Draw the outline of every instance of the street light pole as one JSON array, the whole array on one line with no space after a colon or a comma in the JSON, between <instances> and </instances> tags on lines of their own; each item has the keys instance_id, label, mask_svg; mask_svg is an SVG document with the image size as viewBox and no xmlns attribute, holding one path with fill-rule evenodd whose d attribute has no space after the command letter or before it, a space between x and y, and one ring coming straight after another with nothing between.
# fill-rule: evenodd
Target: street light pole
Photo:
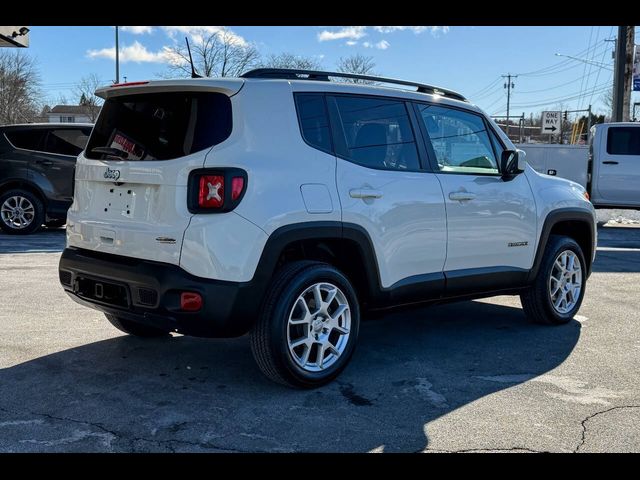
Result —
<instances>
[{"instance_id":1,"label":"street light pole","mask_svg":"<svg viewBox=\"0 0 640 480\"><path fill-rule=\"evenodd\" d=\"M119 27L115 25L115 58L116 78L115 83L118 84L119 82Z\"/></svg>"},{"instance_id":2,"label":"street light pole","mask_svg":"<svg viewBox=\"0 0 640 480\"><path fill-rule=\"evenodd\" d=\"M611 70L611 66L600 62L597 62L586 59L575 57L568 55L557 53L555 53L555 56L564 57L577 61L591 65L593 65L603 69Z\"/></svg>"}]
</instances>

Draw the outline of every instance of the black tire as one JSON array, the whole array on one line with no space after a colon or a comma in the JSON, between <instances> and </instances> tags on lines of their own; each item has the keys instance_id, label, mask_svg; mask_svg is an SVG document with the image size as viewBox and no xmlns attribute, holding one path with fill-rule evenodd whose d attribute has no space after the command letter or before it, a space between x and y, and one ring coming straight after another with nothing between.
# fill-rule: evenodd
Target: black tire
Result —
<instances>
[{"instance_id":1,"label":"black tire","mask_svg":"<svg viewBox=\"0 0 640 480\"><path fill-rule=\"evenodd\" d=\"M25 198L30 202L34 210L34 215L30 224L22 228L17 228L6 223L0 213L0 229L8 234L21 235L25 235L33 233L41 227L45 218L45 211L43 203L38 196L27 190L19 189L13 189L0 194L0 208L9 198L19 196Z\"/></svg>"},{"instance_id":2,"label":"black tire","mask_svg":"<svg viewBox=\"0 0 640 480\"><path fill-rule=\"evenodd\" d=\"M104 313L107 319L114 327L123 332L134 336L147 338L165 337L169 335L168 331L134 322L109 314Z\"/></svg>"},{"instance_id":3,"label":"black tire","mask_svg":"<svg viewBox=\"0 0 640 480\"><path fill-rule=\"evenodd\" d=\"M330 382L344 370L355 350L360 322L360 314L357 296L347 277L334 267L325 263L306 261L299 261L285 265L274 276L272 283L266 294L261 313L250 335L252 353L261 371L271 380L284 385L297 388L316 388ZM304 290L319 282L329 282L338 287L346 297L351 314L351 324L347 343L342 353L335 362L324 370L317 372L312 372L302 369L293 359L288 346L287 334L289 315L295 302Z\"/></svg>"},{"instance_id":4,"label":"black tire","mask_svg":"<svg viewBox=\"0 0 640 480\"><path fill-rule=\"evenodd\" d=\"M45 223L45 226L50 229L55 229L63 227L66 223L66 219L54 219L56 220L51 220Z\"/></svg>"},{"instance_id":5,"label":"black tire","mask_svg":"<svg viewBox=\"0 0 640 480\"><path fill-rule=\"evenodd\" d=\"M551 235L545 248L544 256L533 285L520 295L522 307L528 320L538 324L557 325L564 324L570 321L578 311L584 297L586 285L586 262L581 248L572 238L565 236ZM580 261L582 276L582 287L577 302L571 310L565 313L560 313L554 308L549 290L549 280L555 260L564 250L569 250L575 253Z\"/></svg>"}]
</instances>

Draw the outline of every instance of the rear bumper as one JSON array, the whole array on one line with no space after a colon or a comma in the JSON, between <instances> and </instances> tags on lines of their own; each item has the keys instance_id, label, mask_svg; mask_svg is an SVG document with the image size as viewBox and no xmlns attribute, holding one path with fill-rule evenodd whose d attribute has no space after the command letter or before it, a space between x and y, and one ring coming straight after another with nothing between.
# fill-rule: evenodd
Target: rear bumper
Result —
<instances>
[{"instance_id":1,"label":"rear bumper","mask_svg":"<svg viewBox=\"0 0 640 480\"><path fill-rule=\"evenodd\" d=\"M60 282L68 295L77 303L136 322L178 332L187 335L209 337L234 337L246 333L254 323L263 295L262 289L252 282L230 282L207 279L194 276L174 265L84 250L70 247L64 250L59 265ZM203 308L197 312L185 312L180 310L180 295L182 291L197 292L203 297Z\"/></svg>"}]
</instances>

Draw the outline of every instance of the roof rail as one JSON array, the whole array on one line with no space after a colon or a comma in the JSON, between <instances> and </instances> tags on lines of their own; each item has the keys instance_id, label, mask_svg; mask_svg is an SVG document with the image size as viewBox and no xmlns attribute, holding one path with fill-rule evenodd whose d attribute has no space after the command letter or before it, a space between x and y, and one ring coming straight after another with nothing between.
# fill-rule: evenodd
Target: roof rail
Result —
<instances>
[{"instance_id":1,"label":"roof rail","mask_svg":"<svg viewBox=\"0 0 640 480\"><path fill-rule=\"evenodd\" d=\"M384 77L337 72L295 69L265 68L258 68L244 73L239 77L244 78L261 78L286 79L329 81L329 77L345 78L354 79L416 87L416 92L440 95L463 101L468 101L464 96L457 92L447 89L431 85L396 79Z\"/></svg>"}]
</instances>

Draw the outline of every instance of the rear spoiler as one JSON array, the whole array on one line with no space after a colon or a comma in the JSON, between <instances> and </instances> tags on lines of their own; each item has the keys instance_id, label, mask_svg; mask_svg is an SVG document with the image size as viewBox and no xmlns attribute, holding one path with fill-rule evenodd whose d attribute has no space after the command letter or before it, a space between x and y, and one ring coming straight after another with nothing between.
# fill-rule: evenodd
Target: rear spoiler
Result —
<instances>
[{"instance_id":1,"label":"rear spoiler","mask_svg":"<svg viewBox=\"0 0 640 480\"><path fill-rule=\"evenodd\" d=\"M125 95L144 93L209 91L221 93L231 96L237 93L242 87L244 83L244 79L234 78L201 78L197 79L162 80L154 81L132 82L101 87L96 90L95 94L104 99Z\"/></svg>"}]
</instances>

